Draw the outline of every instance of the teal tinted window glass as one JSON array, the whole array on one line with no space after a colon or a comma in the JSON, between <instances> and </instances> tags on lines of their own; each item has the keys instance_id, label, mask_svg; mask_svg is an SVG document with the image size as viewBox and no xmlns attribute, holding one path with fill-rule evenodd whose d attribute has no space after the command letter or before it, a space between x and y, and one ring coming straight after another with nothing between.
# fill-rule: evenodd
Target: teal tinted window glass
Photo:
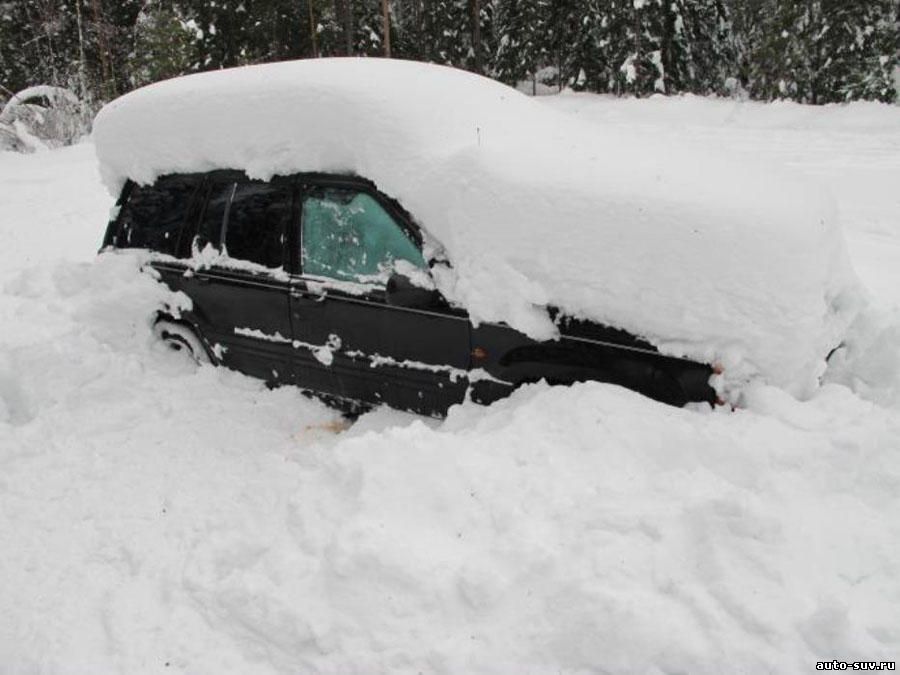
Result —
<instances>
[{"instance_id":1,"label":"teal tinted window glass","mask_svg":"<svg viewBox=\"0 0 900 675\"><path fill-rule=\"evenodd\" d=\"M422 269L427 266L420 251L403 230L375 199L364 193L343 189L330 188L316 190L305 197L302 213L302 265L304 274L328 277L336 279L364 283L384 283L390 275L395 263L402 259Z\"/></svg>"}]
</instances>

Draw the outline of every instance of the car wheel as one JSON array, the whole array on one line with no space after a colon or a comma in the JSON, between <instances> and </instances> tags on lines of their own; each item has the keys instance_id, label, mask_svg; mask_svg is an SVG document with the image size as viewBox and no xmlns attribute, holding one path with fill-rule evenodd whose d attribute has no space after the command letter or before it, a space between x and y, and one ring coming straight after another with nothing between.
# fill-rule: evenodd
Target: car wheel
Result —
<instances>
[{"instance_id":1,"label":"car wheel","mask_svg":"<svg viewBox=\"0 0 900 675\"><path fill-rule=\"evenodd\" d=\"M186 356L197 364L212 364L213 360L194 331L186 326L177 323L166 321L160 321L154 327L154 332L157 336L170 350Z\"/></svg>"}]
</instances>

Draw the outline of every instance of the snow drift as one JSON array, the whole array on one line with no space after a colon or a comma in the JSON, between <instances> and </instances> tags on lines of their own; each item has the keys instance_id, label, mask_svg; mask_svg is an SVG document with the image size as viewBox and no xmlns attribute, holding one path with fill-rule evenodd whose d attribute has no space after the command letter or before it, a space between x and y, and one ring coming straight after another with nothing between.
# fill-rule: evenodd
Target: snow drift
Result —
<instances>
[{"instance_id":1,"label":"snow drift","mask_svg":"<svg viewBox=\"0 0 900 675\"><path fill-rule=\"evenodd\" d=\"M185 77L145 87L108 104L95 120L94 135L106 185L115 194L127 178L146 184L165 173L239 167L255 178L304 171L350 172L366 176L411 212L454 267L436 277L441 290L479 321L504 321L536 338L551 338L557 333L542 307L554 303L570 314L622 327L649 340L667 353L724 365L728 388L758 377L801 396L810 392L824 369L824 357L839 341L855 309L856 284L830 204L818 191L768 168L733 162L678 141L649 142L637 130L605 129L553 111L503 85L462 71L410 62L349 59L327 59L248 67Z\"/></svg>"}]
</instances>

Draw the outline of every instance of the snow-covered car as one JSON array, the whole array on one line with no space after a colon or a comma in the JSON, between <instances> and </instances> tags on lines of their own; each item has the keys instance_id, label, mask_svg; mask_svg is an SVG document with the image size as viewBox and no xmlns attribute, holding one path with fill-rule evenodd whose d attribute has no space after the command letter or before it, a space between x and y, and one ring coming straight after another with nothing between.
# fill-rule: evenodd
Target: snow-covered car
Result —
<instances>
[{"instance_id":1,"label":"snow-covered car","mask_svg":"<svg viewBox=\"0 0 900 675\"><path fill-rule=\"evenodd\" d=\"M770 172L737 165L675 144L662 148L555 113L508 87L465 72L423 64L382 60L326 59L249 67L179 78L135 91L107 105L95 119L94 135L103 176L121 207L107 229L105 248L145 248L165 284L189 297L192 306L178 316L163 316L158 333L178 348L275 383L290 383L356 405L383 404L427 414L441 414L471 391L473 399L486 403L540 378L563 384L590 379L615 383L675 405L727 396L755 378L803 395L813 387L854 312L855 283L840 233L816 192Z\"/></svg>"},{"instance_id":2,"label":"snow-covered car","mask_svg":"<svg viewBox=\"0 0 900 675\"><path fill-rule=\"evenodd\" d=\"M427 235L404 209L365 178L337 174L299 174L265 181L249 179L244 172L227 171L163 176L147 187L128 182L121 195L121 207L105 233L104 247L147 249L155 254L150 263L170 288L187 294L192 308L176 316L160 315L157 333L175 349L187 349L198 359L219 363L276 384L295 384L354 409L379 404L431 415L445 413L450 405L461 402L471 384L474 400L487 403L509 393L518 385L543 379L555 384L597 379L626 386L664 402L680 405L692 400L714 401L710 366L662 355L653 346L621 330L565 317L552 309L561 333L556 341L537 341L503 323L472 324L466 312L446 301L431 283L431 270L447 262L429 257L422 247Z\"/></svg>"}]
</instances>

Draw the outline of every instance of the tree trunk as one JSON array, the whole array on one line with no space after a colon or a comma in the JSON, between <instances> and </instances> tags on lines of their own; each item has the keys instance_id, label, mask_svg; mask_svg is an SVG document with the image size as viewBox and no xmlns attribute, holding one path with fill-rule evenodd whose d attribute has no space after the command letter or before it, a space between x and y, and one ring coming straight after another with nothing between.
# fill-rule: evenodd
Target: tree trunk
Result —
<instances>
[{"instance_id":1,"label":"tree trunk","mask_svg":"<svg viewBox=\"0 0 900 675\"><path fill-rule=\"evenodd\" d=\"M391 58L390 19L390 5L389 0L382 0L383 27L384 39L384 56L387 58Z\"/></svg>"},{"instance_id":2,"label":"tree trunk","mask_svg":"<svg viewBox=\"0 0 900 675\"><path fill-rule=\"evenodd\" d=\"M482 65L481 42L481 30L480 13L481 5L480 0L473 0L472 20L473 28L472 35L474 59L474 71L480 74L483 72Z\"/></svg>"},{"instance_id":3,"label":"tree trunk","mask_svg":"<svg viewBox=\"0 0 900 675\"><path fill-rule=\"evenodd\" d=\"M83 27L81 7L81 0L76 0L75 4L76 8L76 18L78 35L79 61L78 70L80 91L79 95L83 106L87 100L88 95L87 93L86 68Z\"/></svg>"},{"instance_id":4,"label":"tree trunk","mask_svg":"<svg viewBox=\"0 0 900 675\"><path fill-rule=\"evenodd\" d=\"M344 56L350 56L353 54L353 32L351 6L352 0L334 0L335 16L342 28L344 40Z\"/></svg>"},{"instance_id":5,"label":"tree trunk","mask_svg":"<svg viewBox=\"0 0 900 675\"><path fill-rule=\"evenodd\" d=\"M116 88L112 69L107 31L107 26L99 0L92 0L91 4L95 22L98 39L99 54L101 65L101 74L103 85L104 93L107 98L113 98L116 93Z\"/></svg>"},{"instance_id":6,"label":"tree trunk","mask_svg":"<svg viewBox=\"0 0 900 675\"><path fill-rule=\"evenodd\" d=\"M315 59L319 57L318 42L318 36L317 25L315 20L313 4L313 0L307 0L308 10L308 14L310 29L310 35L312 50L312 55Z\"/></svg>"},{"instance_id":7,"label":"tree trunk","mask_svg":"<svg viewBox=\"0 0 900 675\"><path fill-rule=\"evenodd\" d=\"M352 56L354 53L354 33L353 10L353 0L342 0L345 8L344 23L344 30L346 50L347 56Z\"/></svg>"},{"instance_id":8,"label":"tree trunk","mask_svg":"<svg viewBox=\"0 0 900 675\"><path fill-rule=\"evenodd\" d=\"M640 97L640 93L639 88L640 82L639 78L640 74L639 65L640 67L640 51L641 47L640 36L641 21L640 18L640 9L633 5L634 23L634 41L635 57L633 61L633 65L635 72L634 80L631 84L632 88L632 92L636 97Z\"/></svg>"}]
</instances>

